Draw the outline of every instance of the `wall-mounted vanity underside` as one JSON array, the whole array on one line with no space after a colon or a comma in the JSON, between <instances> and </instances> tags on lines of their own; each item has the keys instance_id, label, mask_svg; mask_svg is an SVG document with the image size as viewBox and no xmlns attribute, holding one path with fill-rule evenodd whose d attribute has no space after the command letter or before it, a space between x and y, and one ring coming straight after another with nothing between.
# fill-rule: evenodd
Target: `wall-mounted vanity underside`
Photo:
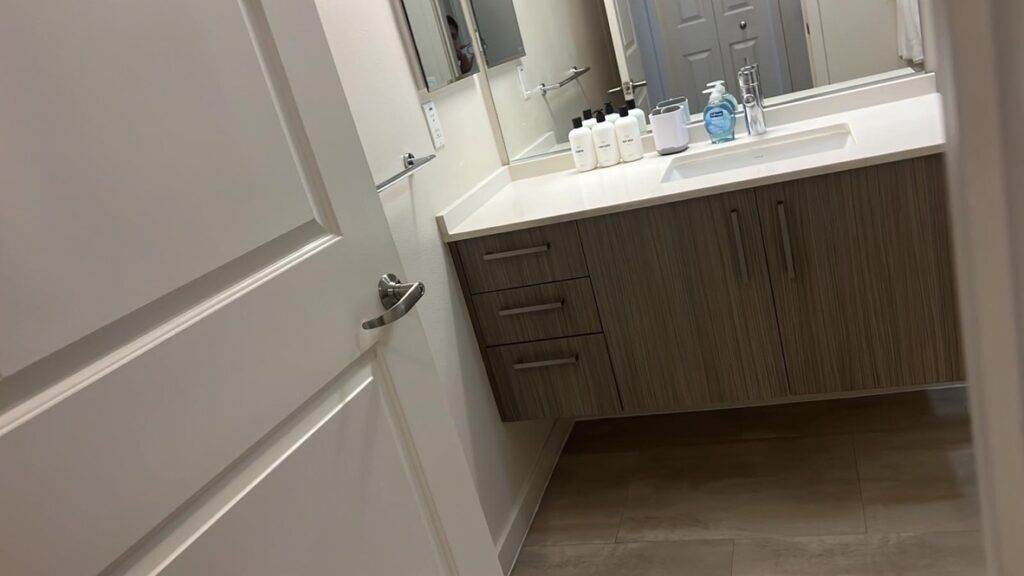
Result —
<instances>
[{"instance_id":1,"label":"wall-mounted vanity underside","mask_svg":"<svg viewBox=\"0 0 1024 576\"><path fill-rule=\"evenodd\" d=\"M501 414L506 421L559 417L588 417L728 407L931 386L963 380L942 155L931 155L670 203L455 241L450 246Z\"/></svg>"}]
</instances>

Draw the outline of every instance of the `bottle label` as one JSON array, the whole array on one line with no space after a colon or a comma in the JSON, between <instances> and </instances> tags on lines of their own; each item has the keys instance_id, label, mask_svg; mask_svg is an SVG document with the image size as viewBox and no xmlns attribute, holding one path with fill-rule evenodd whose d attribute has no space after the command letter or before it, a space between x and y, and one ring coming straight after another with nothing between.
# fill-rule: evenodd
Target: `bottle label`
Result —
<instances>
[{"instance_id":1,"label":"bottle label","mask_svg":"<svg viewBox=\"0 0 1024 576\"><path fill-rule=\"evenodd\" d=\"M724 108L716 108L707 112L705 116L705 124L708 132L715 135L727 133L733 129L734 121L731 114Z\"/></svg>"}]
</instances>

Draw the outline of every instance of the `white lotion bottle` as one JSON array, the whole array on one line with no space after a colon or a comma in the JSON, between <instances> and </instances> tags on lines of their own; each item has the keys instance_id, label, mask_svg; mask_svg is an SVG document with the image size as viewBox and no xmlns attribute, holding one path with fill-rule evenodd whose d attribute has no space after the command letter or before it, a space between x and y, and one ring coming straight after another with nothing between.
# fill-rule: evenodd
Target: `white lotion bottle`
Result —
<instances>
[{"instance_id":1,"label":"white lotion bottle","mask_svg":"<svg viewBox=\"0 0 1024 576\"><path fill-rule=\"evenodd\" d=\"M645 112L641 109L637 107L634 100L627 100L628 115L632 117L637 121L639 129L642 133L647 130L647 118Z\"/></svg>"},{"instance_id":2,"label":"white lotion bottle","mask_svg":"<svg viewBox=\"0 0 1024 576\"><path fill-rule=\"evenodd\" d=\"M619 112L620 118L614 125L620 155L622 162L630 162L638 160L643 157L643 149L640 130L636 118L629 114L626 108L622 107Z\"/></svg>"},{"instance_id":3,"label":"white lotion bottle","mask_svg":"<svg viewBox=\"0 0 1024 576\"><path fill-rule=\"evenodd\" d=\"M573 119L573 128L569 133L568 137L576 168L578 172L585 172L593 169L597 167L597 158L592 134L590 128L583 127L583 119L579 117Z\"/></svg>"},{"instance_id":4,"label":"white lotion bottle","mask_svg":"<svg viewBox=\"0 0 1024 576\"><path fill-rule=\"evenodd\" d=\"M618 147L616 131L612 123L607 122L603 112L599 111L595 115L597 123L591 130L597 158L598 166L603 167L608 167L617 164L620 160L620 155Z\"/></svg>"}]
</instances>

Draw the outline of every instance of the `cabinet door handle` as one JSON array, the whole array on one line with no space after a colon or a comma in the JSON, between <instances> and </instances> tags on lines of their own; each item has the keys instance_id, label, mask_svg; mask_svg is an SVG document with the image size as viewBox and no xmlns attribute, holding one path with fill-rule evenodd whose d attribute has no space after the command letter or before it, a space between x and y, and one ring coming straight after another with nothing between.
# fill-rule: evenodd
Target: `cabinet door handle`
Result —
<instances>
[{"instance_id":1,"label":"cabinet door handle","mask_svg":"<svg viewBox=\"0 0 1024 576\"><path fill-rule=\"evenodd\" d=\"M513 308L508 308L499 310L498 315L503 317L527 314L559 309L564 306L564 300L561 301L543 304Z\"/></svg>"},{"instance_id":2,"label":"cabinet door handle","mask_svg":"<svg viewBox=\"0 0 1024 576\"><path fill-rule=\"evenodd\" d=\"M749 281L749 271L742 236L738 210L731 210L731 216L732 230L734 238L737 256L739 264L739 278L742 284L747 284Z\"/></svg>"},{"instance_id":3,"label":"cabinet door handle","mask_svg":"<svg viewBox=\"0 0 1024 576\"><path fill-rule=\"evenodd\" d=\"M518 371L567 365L573 365L577 363L578 357L574 355L574 356L564 358L540 361L519 363L513 364L512 368Z\"/></svg>"},{"instance_id":4,"label":"cabinet door handle","mask_svg":"<svg viewBox=\"0 0 1024 576\"><path fill-rule=\"evenodd\" d=\"M779 223L781 231L784 255L785 259L787 277L791 280L795 279L795 269L792 245L786 214L784 202L780 201L777 204L777 211Z\"/></svg>"},{"instance_id":5,"label":"cabinet door handle","mask_svg":"<svg viewBox=\"0 0 1024 576\"><path fill-rule=\"evenodd\" d=\"M549 242L542 245L526 248L514 250L498 252L487 253L483 255L483 261L489 261L536 254L547 252L550 248Z\"/></svg>"}]
</instances>

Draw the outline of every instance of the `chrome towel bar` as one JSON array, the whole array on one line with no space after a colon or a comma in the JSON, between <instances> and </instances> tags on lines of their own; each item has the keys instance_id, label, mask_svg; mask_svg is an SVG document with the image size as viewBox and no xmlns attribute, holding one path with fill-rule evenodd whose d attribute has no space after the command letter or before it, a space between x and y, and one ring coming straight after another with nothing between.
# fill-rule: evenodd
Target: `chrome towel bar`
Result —
<instances>
[{"instance_id":1,"label":"chrome towel bar","mask_svg":"<svg viewBox=\"0 0 1024 576\"><path fill-rule=\"evenodd\" d=\"M376 185L376 192L380 193L409 176L437 157L435 153L421 158L416 157L411 153L407 153L402 156L404 170L380 183Z\"/></svg>"},{"instance_id":2,"label":"chrome towel bar","mask_svg":"<svg viewBox=\"0 0 1024 576\"><path fill-rule=\"evenodd\" d=\"M573 66L569 69L567 77L555 84L550 84L552 85L542 83L537 87L537 91L540 91L542 95L546 95L549 91L556 90L565 86L587 73L592 69L588 66L581 67Z\"/></svg>"}]
</instances>

